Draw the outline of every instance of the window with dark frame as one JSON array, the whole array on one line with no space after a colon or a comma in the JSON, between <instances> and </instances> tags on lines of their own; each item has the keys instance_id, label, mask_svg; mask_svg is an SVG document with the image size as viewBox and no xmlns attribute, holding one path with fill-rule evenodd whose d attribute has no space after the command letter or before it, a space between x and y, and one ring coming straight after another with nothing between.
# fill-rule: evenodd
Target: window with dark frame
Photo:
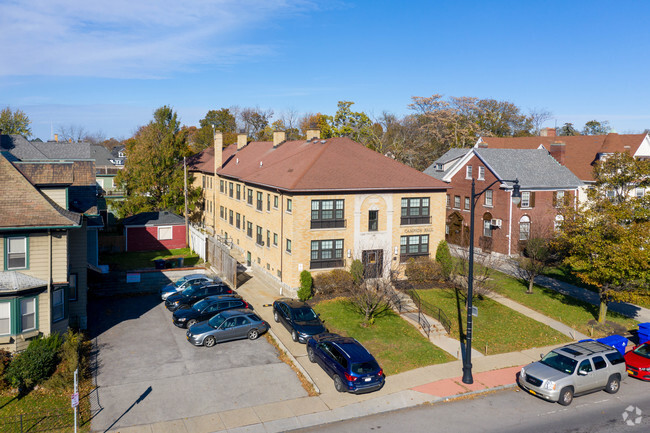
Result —
<instances>
[{"instance_id":1,"label":"window with dark frame","mask_svg":"<svg viewBox=\"0 0 650 433\"><path fill-rule=\"evenodd\" d=\"M277 233L274 233L273 236L273 245L276 246L278 245L278 237Z\"/></svg>"},{"instance_id":2,"label":"window with dark frame","mask_svg":"<svg viewBox=\"0 0 650 433\"><path fill-rule=\"evenodd\" d=\"M401 225L426 224L430 224L431 220L429 207L430 201L428 197L422 197L420 198L415 197L411 198L401 198Z\"/></svg>"},{"instance_id":3,"label":"window with dark frame","mask_svg":"<svg viewBox=\"0 0 650 433\"><path fill-rule=\"evenodd\" d=\"M286 242L286 252L291 253L292 244L290 239L287 239Z\"/></svg>"},{"instance_id":4,"label":"window with dark frame","mask_svg":"<svg viewBox=\"0 0 650 433\"><path fill-rule=\"evenodd\" d=\"M262 227L258 226L256 226L256 242L257 244L262 246L264 245L263 240L263 231Z\"/></svg>"},{"instance_id":5,"label":"window with dark frame","mask_svg":"<svg viewBox=\"0 0 650 433\"><path fill-rule=\"evenodd\" d=\"M267 211L270 211L271 207L271 198L270 194L267 193Z\"/></svg>"},{"instance_id":6,"label":"window with dark frame","mask_svg":"<svg viewBox=\"0 0 650 433\"><path fill-rule=\"evenodd\" d=\"M267 230L266 233L266 246L269 247L271 246L271 234L270 230Z\"/></svg>"},{"instance_id":7,"label":"window with dark frame","mask_svg":"<svg viewBox=\"0 0 650 433\"><path fill-rule=\"evenodd\" d=\"M369 210L368 223L368 231L378 231L378 210Z\"/></svg>"},{"instance_id":8,"label":"window with dark frame","mask_svg":"<svg viewBox=\"0 0 650 433\"><path fill-rule=\"evenodd\" d=\"M446 194L446 207L449 208L450 208L451 203L450 196L449 194Z\"/></svg>"},{"instance_id":9,"label":"window with dark frame","mask_svg":"<svg viewBox=\"0 0 650 433\"><path fill-rule=\"evenodd\" d=\"M274 198L274 208L276 208L277 210L279 203L279 199L277 195L275 195Z\"/></svg>"},{"instance_id":10,"label":"window with dark frame","mask_svg":"<svg viewBox=\"0 0 650 433\"><path fill-rule=\"evenodd\" d=\"M247 188L247 203L250 205L254 204L253 203L253 192L251 188Z\"/></svg>"},{"instance_id":11,"label":"window with dark frame","mask_svg":"<svg viewBox=\"0 0 650 433\"><path fill-rule=\"evenodd\" d=\"M234 186L233 182L229 182L229 197L234 197Z\"/></svg>"},{"instance_id":12,"label":"window with dark frame","mask_svg":"<svg viewBox=\"0 0 650 433\"><path fill-rule=\"evenodd\" d=\"M288 198L287 200L287 204L286 211L289 213L293 212L292 211L292 199Z\"/></svg>"},{"instance_id":13,"label":"window with dark frame","mask_svg":"<svg viewBox=\"0 0 650 433\"><path fill-rule=\"evenodd\" d=\"M263 209L263 193L259 191L257 193L257 197L256 206L258 211L262 211Z\"/></svg>"},{"instance_id":14,"label":"window with dark frame","mask_svg":"<svg viewBox=\"0 0 650 433\"><path fill-rule=\"evenodd\" d=\"M242 185L238 184L236 186L236 199L239 200L241 199L241 186Z\"/></svg>"},{"instance_id":15,"label":"window with dark frame","mask_svg":"<svg viewBox=\"0 0 650 433\"><path fill-rule=\"evenodd\" d=\"M344 267L343 250L343 239L337 239L335 240L315 240L311 241L311 255L310 268L313 269Z\"/></svg>"},{"instance_id":16,"label":"window with dark frame","mask_svg":"<svg viewBox=\"0 0 650 433\"><path fill-rule=\"evenodd\" d=\"M428 256L429 254L429 235L414 235L410 236L400 236L400 262L404 262L413 257Z\"/></svg>"},{"instance_id":17,"label":"window with dark frame","mask_svg":"<svg viewBox=\"0 0 650 433\"><path fill-rule=\"evenodd\" d=\"M52 321L55 322L59 321L63 319L65 315L65 292L63 287L58 287L60 288L55 288L52 292Z\"/></svg>"},{"instance_id":18,"label":"window with dark frame","mask_svg":"<svg viewBox=\"0 0 650 433\"><path fill-rule=\"evenodd\" d=\"M224 193L224 181L222 180L220 180L220 193Z\"/></svg>"},{"instance_id":19,"label":"window with dark frame","mask_svg":"<svg viewBox=\"0 0 650 433\"><path fill-rule=\"evenodd\" d=\"M223 219L224 219L224 207L222 206L220 206L220 218Z\"/></svg>"},{"instance_id":20,"label":"window with dark frame","mask_svg":"<svg viewBox=\"0 0 650 433\"><path fill-rule=\"evenodd\" d=\"M233 225L234 219L234 214L233 210L229 210L229 224L232 225Z\"/></svg>"},{"instance_id":21,"label":"window with dark frame","mask_svg":"<svg viewBox=\"0 0 650 433\"><path fill-rule=\"evenodd\" d=\"M236 224L235 225L237 229L240 229L241 225L241 217L240 213L236 213L235 220Z\"/></svg>"},{"instance_id":22,"label":"window with dark frame","mask_svg":"<svg viewBox=\"0 0 650 433\"><path fill-rule=\"evenodd\" d=\"M340 228L345 227L344 210L344 200L340 199L341 200L312 200L311 205L311 229L330 228Z\"/></svg>"},{"instance_id":23,"label":"window with dark frame","mask_svg":"<svg viewBox=\"0 0 650 433\"><path fill-rule=\"evenodd\" d=\"M78 299L77 276L77 274L70 274L69 279L69 300L71 301L75 301Z\"/></svg>"},{"instance_id":24,"label":"window with dark frame","mask_svg":"<svg viewBox=\"0 0 650 433\"><path fill-rule=\"evenodd\" d=\"M253 226L251 222L247 222L247 236L250 238L252 238L252 234Z\"/></svg>"}]
</instances>

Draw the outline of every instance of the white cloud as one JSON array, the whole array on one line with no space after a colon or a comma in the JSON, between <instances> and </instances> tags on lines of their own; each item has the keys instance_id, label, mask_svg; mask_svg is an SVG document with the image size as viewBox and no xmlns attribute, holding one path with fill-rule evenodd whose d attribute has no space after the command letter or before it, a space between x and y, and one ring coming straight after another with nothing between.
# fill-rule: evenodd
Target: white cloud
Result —
<instances>
[{"instance_id":1,"label":"white cloud","mask_svg":"<svg viewBox=\"0 0 650 433\"><path fill-rule=\"evenodd\" d=\"M45 75L123 78L143 78L166 77L177 71L190 69L203 64L232 64L247 58L273 54L273 47L266 44L238 43L241 36L274 20L314 8L314 4L304 0L114 0L107 2L92 0L7 0L0 4L0 76Z\"/></svg>"}]
</instances>

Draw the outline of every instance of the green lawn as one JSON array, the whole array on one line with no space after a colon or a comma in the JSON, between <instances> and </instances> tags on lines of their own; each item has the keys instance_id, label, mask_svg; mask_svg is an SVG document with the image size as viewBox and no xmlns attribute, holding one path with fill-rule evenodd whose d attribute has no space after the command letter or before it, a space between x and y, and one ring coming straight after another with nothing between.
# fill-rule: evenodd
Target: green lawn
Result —
<instances>
[{"instance_id":1,"label":"green lawn","mask_svg":"<svg viewBox=\"0 0 650 433\"><path fill-rule=\"evenodd\" d=\"M110 265L110 269L124 271L129 270L155 268L154 260L184 257L184 267L191 267L203 262L198 255L188 248L183 249L164 250L149 252L130 252L107 254L101 254L99 258L100 263Z\"/></svg>"},{"instance_id":2,"label":"green lawn","mask_svg":"<svg viewBox=\"0 0 650 433\"><path fill-rule=\"evenodd\" d=\"M313 307L315 311L319 313L330 331L357 339L372 353L387 374L394 374L433 364L445 363L454 360L455 358L433 345L416 329L396 314L392 312L376 319L374 324L366 327L362 327L363 317L353 311L348 301L340 300L323 301Z\"/></svg>"},{"instance_id":3,"label":"green lawn","mask_svg":"<svg viewBox=\"0 0 650 433\"><path fill-rule=\"evenodd\" d=\"M504 353L562 343L571 341L568 337L549 327L517 312L490 299L476 300L473 305L478 307L478 316L473 319L473 348L484 354L491 354ZM455 339L459 339L458 306L455 291L448 289L431 289L417 291L423 301L443 310L452 323L450 335ZM460 303L462 322L462 329L466 330L466 308L462 297Z\"/></svg>"},{"instance_id":4,"label":"green lawn","mask_svg":"<svg viewBox=\"0 0 650 433\"><path fill-rule=\"evenodd\" d=\"M492 277L494 281L493 290L498 293L556 320L572 327L583 334L590 335L591 329L590 321L598 320L598 306L564 295L551 289L535 286L533 294L525 294L526 287L517 280L502 273L494 271ZM619 324L627 329L635 329L639 322L613 312L608 311L606 320ZM593 336L599 337L606 335L595 328Z\"/></svg>"}]
</instances>

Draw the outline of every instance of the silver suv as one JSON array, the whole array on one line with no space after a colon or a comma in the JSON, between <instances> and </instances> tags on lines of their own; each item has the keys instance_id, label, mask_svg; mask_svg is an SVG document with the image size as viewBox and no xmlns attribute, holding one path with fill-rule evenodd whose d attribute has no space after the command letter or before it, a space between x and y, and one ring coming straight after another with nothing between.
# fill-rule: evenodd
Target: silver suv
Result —
<instances>
[{"instance_id":1,"label":"silver suv","mask_svg":"<svg viewBox=\"0 0 650 433\"><path fill-rule=\"evenodd\" d=\"M565 406L571 404L574 396L600 390L613 394L619 390L621 381L626 375L625 361L620 352L612 347L596 341L586 341L568 345L551 351L539 361L523 367L517 381L521 387L532 394L552 402L557 402Z\"/></svg>"}]
</instances>

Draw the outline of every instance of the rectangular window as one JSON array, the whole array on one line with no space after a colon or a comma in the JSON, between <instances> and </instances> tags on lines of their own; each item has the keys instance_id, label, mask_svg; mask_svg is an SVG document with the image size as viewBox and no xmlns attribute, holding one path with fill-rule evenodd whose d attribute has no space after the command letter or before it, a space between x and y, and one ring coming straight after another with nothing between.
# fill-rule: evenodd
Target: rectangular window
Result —
<instances>
[{"instance_id":1,"label":"rectangular window","mask_svg":"<svg viewBox=\"0 0 650 433\"><path fill-rule=\"evenodd\" d=\"M486 192L485 190L484 201L484 205L488 207L492 207L493 205L493 191L491 190L487 190Z\"/></svg>"},{"instance_id":2,"label":"rectangular window","mask_svg":"<svg viewBox=\"0 0 650 433\"><path fill-rule=\"evenodd\" d=\"M252 238L252 226L253 226L251 222L247 222L247 236L250 238Z\"/></svg>"},{"instance_id":3,"label":"rectangular window","mask_svg":"<svg viewBox=\"0 0 650 433\"><path fill-rule=\"evenodd\" d=\"M472 166L466 166L466 179L471 179L472 177Z\"/></svg>"},{"instance_id":4,"label":"rectangular window","mask_svg":"<svg viewBox=\"0 0 650 433\"><path fill-rule=\"evenodd\" d=\"M292 240L288 239L286 241L286 252L291 253L291 241Z\"/></svg>"},{"instance_id":5,"label":"rectangular window","mask_svg":"<svg viewBox=\"0 0 650 433\"><path fill-rule=\"evenodd\" d=\"M520 222L520 233L519 240L526 240L530 239L530 222Z\"/></svg>"},{"instance_id":6,"label":"rectangular window","mask_svg":"<svg viewBox=\"0 0 650 433\"><path fill-rule=\"evenodd\" d=\"M555 199L555 204L554 202L555 207L562 207L565 203L565 191L556 191L554 201Z\"/></svg>"},{"instance_id":7,"label":"rectangular window","mask_svg":"<svg viewBox=\"0 0 650 433\"><path fill-rule=\"evenodd\" d=\"M220 206L220 218L223 219L224 219L224 207L222 206Z\"/></svg>"},{"instance_id":8,"label":"rectangular window","mask_svg":"<svg viewBox=\"0 0 650 433\"><path fill-rule=\"evenodd\" d=\"M461 203L460 196L456 195L454 197L454 208L456 209L460 209Z\"/></svg>"},{"instance_id":9,"label":"rectangular window","mask_svg":"<svg viewBox=\"0 0 650 433\"><path fill-rule=\"evenodd\" d=\"M70 274L69 279L69 300L72 301L76 301L78 298L77 277L77 274Z\"/></svg>"},{"instance_id":10,"label":"rectangular window","mask_svg":"<svg viewBox=\"0 0 650 433\"><path fill-rule=\"evenodd\" d=\"M645 193L645 190L646 189L637 187L635 190L635 194L637 198L641 198L644 197Z\"/></svg>"},{"instance_id":11,"label":"rectangular window","mask_svg":"<svg viewBox=\"0 0 650 433\"><path fill-rule=\"evenodd\" d=\"M229 182L229 197L231 197L231 199L234 195L234 186L233 182Z\"/></svg>"},{"instance_id":12,"label":"rectangular window","mask_svg":"<svg viewBox=\"0 0 650 433\"><path fill-rule=\"evenodd\" d=\"M161 226L159 227L158 228L158 240L172 240L173 236L173 231L172 226Z\"/></svg>"},{"instance_id":13,"label":"rectangular window","mask_svg":"<svg viewBox=\"0 0 650 433\"><path fill-rule=\"evenodd\" d=\"M235 217L236 224L236 228L239 229L240 229L241 225L241 217L240 213L236 213L236 219Z\"/></svg>"},{"instance_id":14,"label":"rectangular window","mask_svg":"<svg viewBox=\"0 0 650 433\"><path fill-rule=\"evenodd\" d=\"M368 222L368 231L378 231L378 210L371 210L369 211Z\"/></svg>"},{"instance_id":15,"label":"rectangular window","mask_svg":"<svg viewBox=\"0 0 650 433\"><path fill-rule=\"evenodd\" d=\"M271 207L271 198L270 194L267 193L267 211L270 211Z\"/></svg>"},{"instance_id":16,"label":"rectangular window","mask_svg":"<svg viewBox=\"0 0 650 433\"><path fill-rule=\"evenodd\" d=\"M344 200L312 200L311 205L311 229L328 228L340 228L345 227L344 210Z\"/></svg>"},{"instance_id":17,"label":"rectangular window","mask_svg":"<svg viewBox=\"0 0 650 433\"><path fill-rule=\"evenodd\" d=\"M278 208L279 200L278 196L276 194L274 197L273 205L276 210Z\"/></svg>"},{"instance_id":18,"label":"rectangular window","mask_svg":"<svg viewBox=\"0 0 650 433\"><path fill-rule=\"evenodd\" d=\"M429 256L429 235L415 235L413 236L400 236L400 261L404 262L411 258L422 256Z\"/></svg>"},{"instance_id":19,"label":"rectangular window","mask_svg":"<svg viewBox=\"0 0 650 433\"><path fill-rule=\"evenodd\" d=\"M52 293L52 318L53 322L59 321L63 319L65 311L64 306L64 288L57 288Z\"/></svg>"},{"instance_id":20,"label":"rectangular window","mask_svg":"<svg viewBox=\"0 0 650 433\"><path fill-rule=\"evenodd\" d=\"M257 194L257 203L256 201L257 206L257 210L262 211L263 209L263 193L258 191Z\"/></svg>"},{"instance_id":21,"label":"rectangular window","mask_svg":"<svg viewBox=\"0 0 650 433\"><path fill-rule=\"evenodd\" d=\"M429 209L429 197L424 197L420 198L401 198L401 225L422 224L430 224L431 220Z\"/></svg>"},{"instance_id":22,"label":"rectangular window","mask_svg":"<svg viewBox=\"0 0 650 433\"><path fill-rule=\"evenodd\" d=\"M448 193L446 196L446 207L449 208L451 203L450 202L450 196Z\"/></svg>"},{"instance_id":23,"label":"rectangular window","mask_svg":"<svg viewBox=\"0 0 650 433\"><path fill-rule=\"evenodd\" d=\"M485 167L483 166L479 166L478 169L478 180L484 180L485 178Z\"/></svg>"},{"instance_id":24,"label":"rectangular window","mask_svg":"<svg viewBox=\"0 0 650 433\"><path fill-rule=\"evenodd\" d=\"M486 237L492 237L492 229L491 220L486 219L484 220L483 221L483 236Z\"/></svg>"},{"instance_id":25,"label":"rectangular window","mask_svg":"<svg viewBox=\"0 0 650 433\"><path fill-rule=\"evenodd\" d=\"M278 245L278 237L277 233L274 233L273 236L273 245L276 246Z\"/></svg>"},{"instance_id":26,"label":"rectangular window","mask_svg":"<svg viewBox=\"0 0 650 433\"><path fill-rule=\"evenodd\" d=\"M0 335L11 334L11 302L0 302Z\"/></svg>"},{"instance_id":27,"label":"rectangular window","mask_svg":"<svg viewBox=\"0 0 650 433\"><path fill-rule=\"evenodd\" d=\"M224 193L224 181L222 180L220 180L220 193Z\"/></svg>"},{"instance_id":28,"label":"rectangular window","mask_svg":"<svg viewBox=\"0 0 650 433\"><path fill-rule=\"evenodd\" d=\"M234 214L233 210L229 210L229 224L232 225L233 225L234 219Z\"/></svg>"},{"instance_id":29,"label":"rectangular window","mask_svg":"<svg viewBox=\"0 0 650 433\"><path fill-rule=\"evenodd\" d=\"M239 200L241 199L241 186L242 185L238 184L236 186L236 199Z\"/></svg>"},{"instance_id":30,"label":"rectangular window","mask_svg":"<svg viewBox=\"0 0 650 433\"><path fill-rule=\"evenodd\" d=\"M5 267L7 270L16 269L24 269L28 267L27 256L27 236L22 236L20 237L10 237L6 238L6 256Z\"/></svg>"},{"instance_id":31,"label":"rectangular window","mask_svg":"<svg viewBox=\"0 0 650 433\"><path fill-rule=\"evenodd\" d=\"M464 209L466 210L470 210L470 197L465 197L464 200Z\"/></svg>"},{"instance_id":32,"label":"rectangular window","mask_svg":"<svg viewBox=\"0 0 650 433\"><path fill-rule=\"evenodd\" d=\"M264 245L263 240L263 231L262 227L258 226L256 226L256 243L259 245Z\"/></svg>"},{"instance_id":33,"label":"rectangular window","mask_svg":"<svg viewBox=\"0 0 650 433\"><path fill-rule=\"evenodd\" d=\"M36 298L29 298L25 299L21 299L20 303L21 321L21 332L25 332L36 328Z\"/></svg>"},{"instance_id":34,"label":"rectangular window","mask_svg":"<svg viewBox=\"0 0 650 433\"><path fill-rule=\"evenodd\" d=\"M267 230L266 235L266 246L269 247L271 246L271 234L270 230Z\"/></svg>"},{"instance_id":35,"label":"rectangular window","mask_svg":"<svg viewBox=\"0 0 650 433\"><path fill-rule=\"evenodd\" d=\"M337 240L317 240L311 241L311 254L310 269L316 269L342 267L344 266L343 251L343 242L342 238Z\"/></svg>"},{"instance_id":36,"label":"rectangular window","mask_svg":"<svg viewBox=\"0 0 650 433\"><path fill-rule=\"evenodd\" d=\"M520 206L523 208L527 208L531 207L531 193L527 191L523 191L525 192L521 192L521 199Z\"/></svg>"},{"instance_id":37,"label":"rectangular window","mask_svg":"<svg viewBox=\"0 0 650 433\"><path fill-rule=\"evenodd\" d=\"M290 213L292 212L292 199L287 199L287 203L286 210L289 214Z\"/></svg>"},{"instance_id":38,"label":"rectangular window","mask_svg":"<svg viewBox=\"0 0 650 433\"><path fill-rule=\"evenodd\" d=\"M248 188L247 191L247 203L250 205L254 204L253 203L253 193L252 189Z\"/></svg>"}]
</instances>

